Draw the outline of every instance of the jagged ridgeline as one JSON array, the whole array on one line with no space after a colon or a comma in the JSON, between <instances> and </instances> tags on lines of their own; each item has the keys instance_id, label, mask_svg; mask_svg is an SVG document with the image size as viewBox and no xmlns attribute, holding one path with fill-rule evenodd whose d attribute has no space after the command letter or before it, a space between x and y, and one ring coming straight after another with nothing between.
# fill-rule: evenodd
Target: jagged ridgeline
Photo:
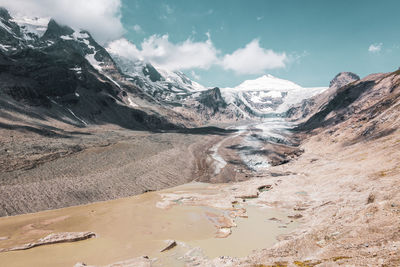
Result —
<instances>
[{"instance_id":1,"label":"jagged ridgeline","mask_svg":"<svg viewBox=\"0 0 400 267\"><path fill-rule=\"evenodd\" d=\"M180 127L166 119L169 113L155 104L153 99L138 87L127 80L106 50L93 39L89 32L75 29L62 25L51 19L48 24L35 28L30 28L23 22L13 19L3 7L0 11L1 20L0 35L1 44L0 49L0 78L0 90L2 106L16 112L24 112L19 104L30 106L31 110L39 116L47 116L80 126L91 124L113 123L125 127L135 129L167 129ZM142 109L135 102L144 103ZM152 104L154 109L145 108Z\"/></svg>"}]
</instances>

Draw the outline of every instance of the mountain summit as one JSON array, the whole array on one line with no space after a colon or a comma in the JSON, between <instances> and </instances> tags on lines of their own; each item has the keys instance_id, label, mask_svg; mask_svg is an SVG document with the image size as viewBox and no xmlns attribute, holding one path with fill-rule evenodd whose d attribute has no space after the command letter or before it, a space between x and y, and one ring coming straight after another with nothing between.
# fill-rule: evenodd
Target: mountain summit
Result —
<instances>
[{"instance_id":1,"label":"mountain summit","mask_svg":"<svg viewBox=\"0 0 400 267\"><path fill-rule=\"evenodd\" d=\"M330 83L329 86L331 88L337 89L342 87L350 83L361 79L360 78L358 75L351 72L340 72L340 73L336 75Z\"/></svg>"},{"instance_id":2,"label":"mountain summit","mask_svg":"<svg viewBox=\"0 0 400 267\"><path fill-rule=\"evenodd\" d=\"M235 90L247 91L251 90L253 91L276 90L278 91L283 90L299 89L303 88L299 85L290 81L278 78L273 76L269 74L267 74L253 80L247 80L242 83L236 87L235 86Z\"/></svg>"}]
</instances>

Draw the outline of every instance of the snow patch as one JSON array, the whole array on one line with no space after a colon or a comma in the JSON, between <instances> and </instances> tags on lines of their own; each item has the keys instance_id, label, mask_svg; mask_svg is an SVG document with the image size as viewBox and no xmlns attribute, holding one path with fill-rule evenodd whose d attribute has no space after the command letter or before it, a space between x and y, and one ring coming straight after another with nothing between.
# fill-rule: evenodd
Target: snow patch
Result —
<instances>
[{"instance_id":1,"label":"snow patch","mask_svg":"<svg viewBox=\"0 0 400 267\"><path fill-rule=\"evenodd\" d=\"M8 45L4 45L0 44L0 49L2 49L3 51L7 51L12 47Z\"/></svg>"},{"instance_id":2,"label":"snow patch","mask_svg":"<svg viewBox=\"0 0 400 267\"><path fill-rule=\"evenodd\" d=\"M52 99L48 98L52 103L66 110L77 120L86 126L88 125L88 123L84 121L84 120L80 118L70 109L63 106Z\"/></svg>"},{"instance_id":3,"label":"snow patch","mask_svg":"<svg viewBox=\"0 0 400 267\"><path fill-rule=\"evenodd\" d=\"M101 66L102 62L97 61L95 58L95 53L91 54L89 54L85 56L86 59L96 70L101 71L102 71L102 67Z\"/></svg>"},{"instance_id":4,"label":"snow patch","mask_svg":"<svg viewBox=\"0 0 400 267\"><path fill-rule=\"evenodd\" d=\"M11 28L6 25L2 22L2 19L0 19L0 27L4 28L7 32L14 36L16 35L14 33L11 29Z\"/></svg>"},{"instance_id":5,"label":"snow patch","mask_svg":"<svg viewBox=\"0 0 400 267\"><path fill-rule=\"evenodd\" d=\"M109 76L104 74L107 78L119 88L122 89L120 85L114 80Z\"/></svg>"},{"instance_id":6,"label":"snow patch","mask_svg":"<svg viewBox=\"0 0 400 267\"><path fill-rule=\"evenodd\" d=\"M68 35L64 35L59 37L64 40L74 40L74 38L69 35L67 36Z\"/></svg>"},{"instance_id":7,"label":"snow patch","mask_svg":"<svg viewBox=\"0 0 400 267\"><path fill-rule=\"evenodd\" d=\"M66 108L75 118L86 126L88 125L85 121L77 116L71 109L67 108Z\"/></svg>"},{"instance_id":8,"label":"snow patch","mask_svg":"<svg viewBox=\"0 0 400 267\"><path fill-rule=\"evenodd\" d=\"M43 36L47 29L47 26L51 18L47 17L42 17L44 18L33 17L35 18L23 16L22 17L14 16L14 18L10 21L12 21L19 25L21 29L25 36L25 39L29 40L32 39L28 34L29 33L33 34L39 37L39 38Z\"/></svg>"},{"instance_id":9,"label":"snow patch","mask_svg":"<svg viewBox=\"0 0 400 267\"><path fill-rule=\"evenodd\" d=\"M70 68L70 70L74 71L78 74L81 74L82 72L82 68L80 67L76 67L74 68Z\"/></svg>"},{"instance_id":10,"label":"snow patch","mask_svg":"<svg viewBox=\"0 0 400 267\"><path fill-rule=\"evenodd\" d=\"M132 101L131 97L129 95L128 100L128 102L131 107L138 107L138 105Z\"/></svg>"}]
</instances>

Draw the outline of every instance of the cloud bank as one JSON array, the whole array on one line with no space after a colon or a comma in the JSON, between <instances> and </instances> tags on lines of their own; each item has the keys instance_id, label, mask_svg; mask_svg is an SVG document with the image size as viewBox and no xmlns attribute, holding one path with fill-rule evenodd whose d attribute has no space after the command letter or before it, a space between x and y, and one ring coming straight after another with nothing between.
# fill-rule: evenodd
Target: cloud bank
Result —
<instances>
[{"instance_id":1,"label":"cloud bank","mask_svg":"<svg viewBox=\"0 0 400 267\"><path fill-rule=\"evenodd\" d=\"M195 68L202 69L207 69L218 61L218 57L217 56L219 52L214 46L210 39L209 39L204 42L195 42L190 39L180 43L175 44L169 41L169 35L163 35L161 36L153 35L143 41L141 45L142 49L138 49L135 45L124 39L114 41L109 44L107 50L112 53L128 58L134 59L138 59L150 62L155 65L170 70L182 70Z\"/></svg>"},{"instance_id":2,"label":"cloud bank","mask_svg":"<svg viewBox=\"0 0 400 267\"><path fill-rule=\"evenodd\" d=\"M113 40L122 36L124 29L120 20L121 16L120 14L121 4L121 0L0 0L0 5L8 9L12 15L25 16L51 17L60 23L73 27L88 30L99 42L104 43L108 41Z\"/></svg>"},{"instance_id":3,"label":"cloud bank","mask_svg":"<svg viewBox=\"0 0 400 267\"><path fill-rule=\"evenodd\" d=\"M143 41L140 48L125 39L120 39L112 42L108 45L107 50L112 53L126 58L143 60L151 63L159 67L171 70L204 69L208 69L212 66L216 65L221 67L226 70L230 70L238 74L262 74L267 70L287 67L286 66L289 60L285 53L278 53L271 50L260 47L259 40L256 39L247 44L244 48L239 48L231 54L221 55L220 51L216 49L212 42L209 34L207 33L208 40L201 42L195 42L190 39L180 43L173 43L169 41L169 35L160 36L156 35L151 36Z\"/></svg>"}]
</instances>

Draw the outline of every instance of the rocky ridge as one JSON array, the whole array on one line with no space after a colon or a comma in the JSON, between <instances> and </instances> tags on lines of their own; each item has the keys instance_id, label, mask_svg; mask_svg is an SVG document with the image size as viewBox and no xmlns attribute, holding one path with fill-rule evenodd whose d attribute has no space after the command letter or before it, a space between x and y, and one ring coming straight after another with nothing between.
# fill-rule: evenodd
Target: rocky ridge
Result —
<instances>
[{"instance_id":1,"label":"rocky ridge","mask_svg":"<svg viewBox=\"0 0 400 267\"><path fill-rule=\"evenodd\" d=\"M18 113L26 113L18 107L21 102L39 116L47 116L79 126L84 126L91 124L112 123L128 128L136 129L177 128L174 124L179 124L178 120L170 123L166 117L179 118L173 112L154 102L150 96L126 79L106 50L95 41L87 31L73 29L59 24L55 20L50 20L43 35L38 35L33 32L28 33L14 21L5 9L1 9L0 37L3 43L0 48L1 88L0 94L3 110ZM179 122L184 124L184 119Z\"/></svg>"},{"instance_id":2,"label":"rocky ridge","mask_svg":"<svg viewBox=\"0 0 400 267\"><path fill-rule=\"evenodd\" d=\"M328 87L338 89L350 83L355 81L360 80L360 77L357 75L351 72L342 72L338 74L337 74L330 83Z\"/></svg>"}]
</instances>

